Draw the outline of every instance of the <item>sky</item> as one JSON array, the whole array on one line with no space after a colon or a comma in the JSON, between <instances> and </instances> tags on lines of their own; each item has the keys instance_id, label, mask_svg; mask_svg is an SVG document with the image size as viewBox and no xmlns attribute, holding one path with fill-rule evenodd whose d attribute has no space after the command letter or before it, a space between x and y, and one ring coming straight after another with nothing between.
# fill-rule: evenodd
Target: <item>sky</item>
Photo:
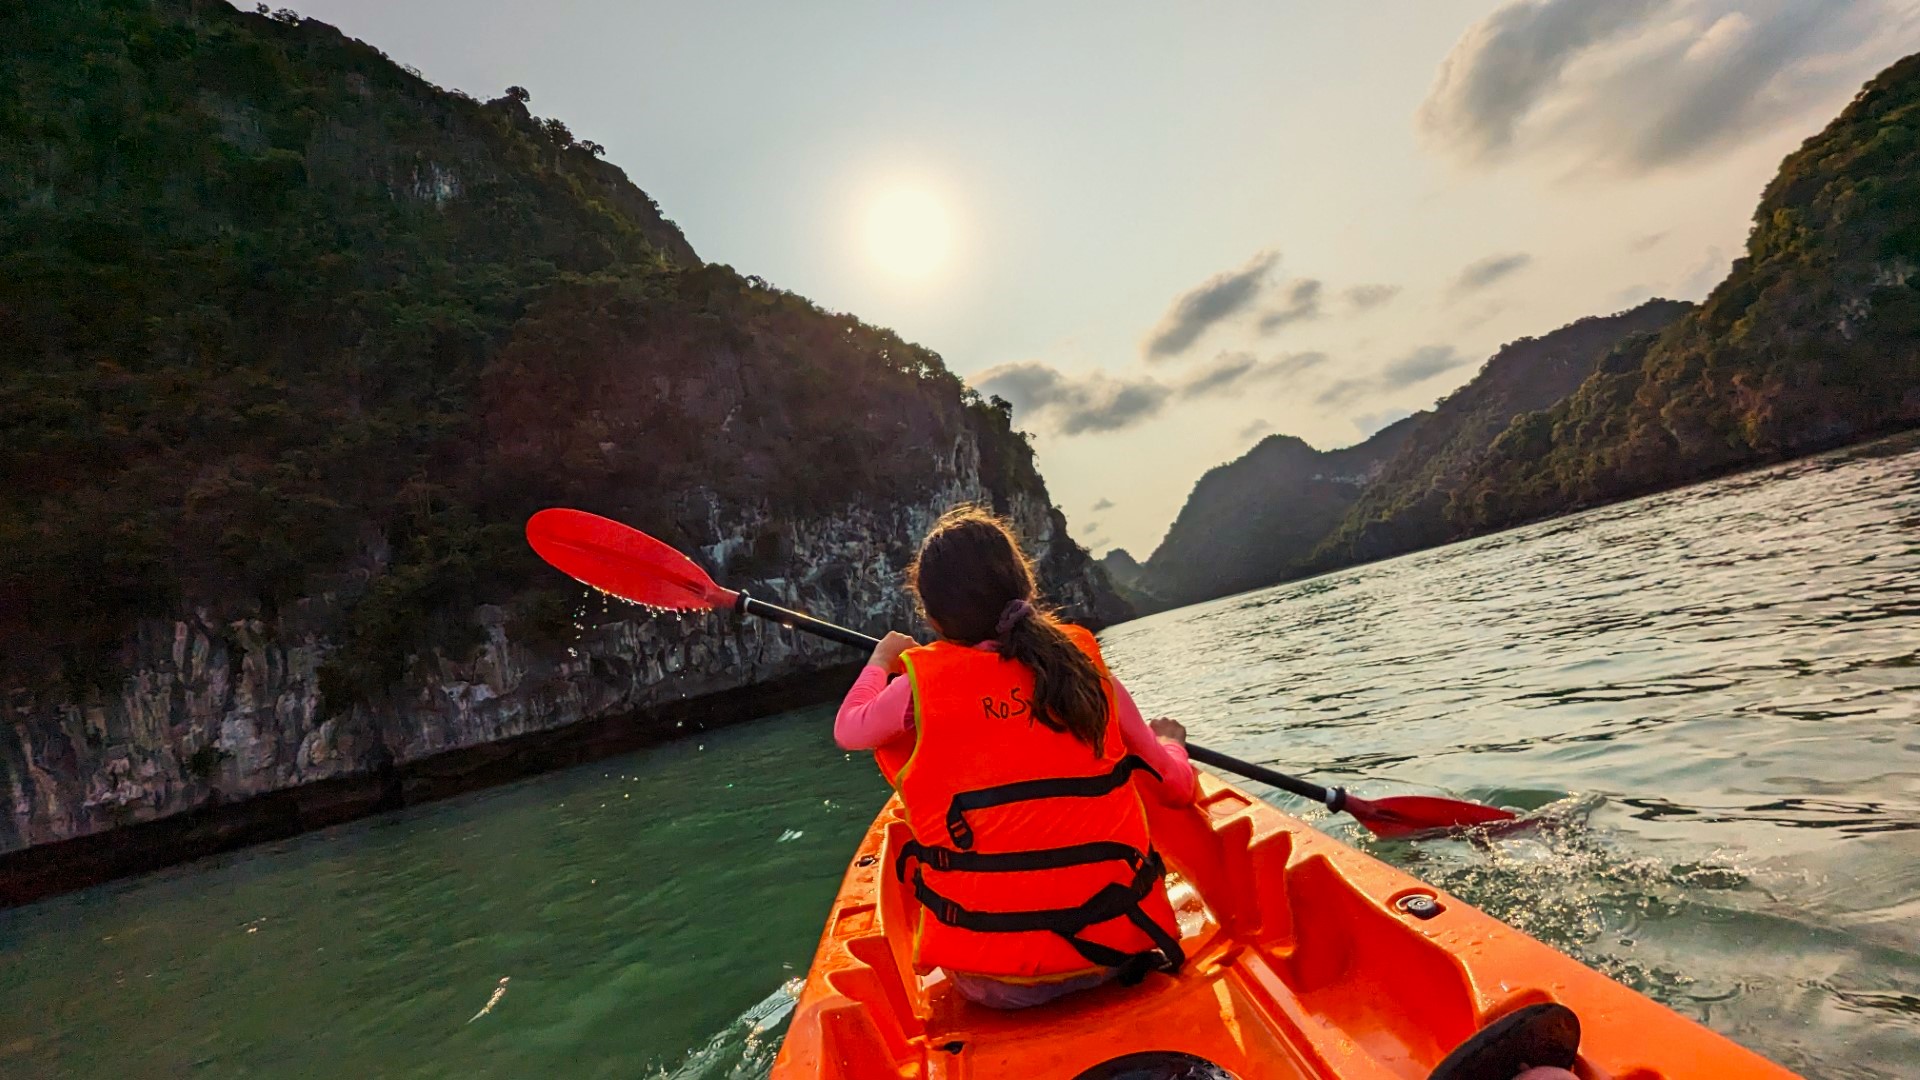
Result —
<instances>
[{"instance_id":1,"label":"sky","mask_svg":"<svg viewBox=\"0 0 1920 1080\"><path fill-rule=\"evenodd\" d=\"M292 6L371 43L441 86L488 98L523 85L535 114L559 117L654 197L702 255L928 345L975 388L1014 402L1016 426L1033 433L1041 470L1080 543L1148 557L1200 476L1274 432L1327 449L1349 445L1466 383L1501 344L1659 296L1700 300L1743 248L1755 202L1783 157L1832 118L1875 72L1920 47L1920 0L1449 0L969 3L568 0L304 0Z\"/></svg>"}]
</instances>

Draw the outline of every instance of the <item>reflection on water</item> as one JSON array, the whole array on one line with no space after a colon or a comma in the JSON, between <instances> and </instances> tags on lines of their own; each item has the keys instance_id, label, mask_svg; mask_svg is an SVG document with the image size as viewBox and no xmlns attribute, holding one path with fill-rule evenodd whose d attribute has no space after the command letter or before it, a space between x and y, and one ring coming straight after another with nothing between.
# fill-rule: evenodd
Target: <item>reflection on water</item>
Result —
<instances>
[{"instance_id":1,"label":"reflection on water","mask_svg":"<svg viewBox=\"0 0 1920 1080\"><path fill-rule=\"evenodd\" d=\"M1374 794L1447 792L1530 810L1542 827L1496 840L1381 841L1315 805L1268 791L1273 801L1812 1077L1907 1078L1920 1058L1920 449L1910 440L1802 463L1142 620L1103 634L1109 658L1147 710L1183 717L1197 742ZM358 1075L739 1078L764 1076L846 859L885 792L871 765L831 749L828 711L813 710L0 914L0 1076Z\"/></svg>"}]
</instances>

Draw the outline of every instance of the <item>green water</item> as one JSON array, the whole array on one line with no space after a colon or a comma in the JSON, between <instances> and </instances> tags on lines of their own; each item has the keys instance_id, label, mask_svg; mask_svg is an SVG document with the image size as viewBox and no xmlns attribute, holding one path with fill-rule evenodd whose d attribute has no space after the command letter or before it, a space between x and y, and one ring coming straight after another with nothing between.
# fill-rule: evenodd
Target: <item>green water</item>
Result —
<instances>
[{"instance_id":1,"label":"green water","mask_svg":"<svg viewBox=\"0 0 1920 1080\"><path fill-rule=\"evenodd\" d=\"M1532 809L1544 827L1494 844L1374 842L1351 824L1283 796L1276 801L1809 1076L1883 1080L1920 1075L1920 451L1911 440L1797 464L1127 624L1102 634L1109 658L1146 710L1185 718L1198 742L1374 793L1446 791ZM885 792L870 764L834 750L827 709L778 716L650 751L0 914L0 1076L166 1076L763 1077L844 862ZM471 1023L505 976L508 991Z\"/></svg>"},{"instance_id":2,"label":"green water","mask_svg":"<svg viewBox=\"0 0 1920 1080\"><path fill-rule=\"evenodd\" d=\"M851 760L831 745L831 711L816 710L769 719L649 751L0 913L0 1077L295 1076L633 1077L662 1075L723 1076L746 1060L763 1073L779 1036L749 1041L743 1013L804 973L849 853L885 795L871 762ZM470 1022L505 976L508 990L490 1013Z\"/></svg>"}]
</instances>

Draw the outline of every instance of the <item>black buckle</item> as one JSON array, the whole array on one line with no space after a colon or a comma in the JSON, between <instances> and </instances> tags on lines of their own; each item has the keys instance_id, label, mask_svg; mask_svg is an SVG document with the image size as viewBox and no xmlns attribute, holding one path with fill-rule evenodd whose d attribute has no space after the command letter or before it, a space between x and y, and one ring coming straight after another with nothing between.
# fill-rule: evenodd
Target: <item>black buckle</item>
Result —
<instances>
[{"instance_id":1,"label":"black buckle","mask_svg":"<svg viewBox=\"0 0 1920 1080\"><path fill-rule=\"evenodd\" d=\"M947 820L947 830L956 847L963 849L971 848L974 841L973 831L960 810L956 807L950 810Z\"/></svg>"}]
</instances>

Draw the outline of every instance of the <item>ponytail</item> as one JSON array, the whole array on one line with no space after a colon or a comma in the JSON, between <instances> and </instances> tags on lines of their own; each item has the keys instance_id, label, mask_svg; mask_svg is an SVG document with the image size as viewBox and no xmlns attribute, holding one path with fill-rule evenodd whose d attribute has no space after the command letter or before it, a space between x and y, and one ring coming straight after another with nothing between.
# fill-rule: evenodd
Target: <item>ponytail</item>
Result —
<instances>
[{"instance_id":1,"label":"ponytail","mask_svg":"<svg viewBox=\"0 0 1920 1080\"><path fill-rule=\"evenodd\" d=\"M1052 613L1036 605L1034 570L1003 520L980 507L964 506L948 511L934 524L908 571L908 581L928 619L946 639L965 646L996 639L1001 657L1025 664L1035 677L1033 716L1049 729L1069 734L1102 755L1109 707L1106 681L1092 661L1067 635Z\"/></svg>"},{"instance_id":2,"label":"ponytail","mask_svg":"<svg viewBox=\"0 0 1920 1080\"><path fill-rule=\"evenodd\" d=\"M1063 631L1057 621L1047 612L1036 610L1016 621L1000 639L1001 656L1024 663L1034 674L1034 716L1051 730L1065 732L1091 748L1097 756L1103 754L1109 707L1105 681L1089 657Z\"/></svg>"}]
</instances>

